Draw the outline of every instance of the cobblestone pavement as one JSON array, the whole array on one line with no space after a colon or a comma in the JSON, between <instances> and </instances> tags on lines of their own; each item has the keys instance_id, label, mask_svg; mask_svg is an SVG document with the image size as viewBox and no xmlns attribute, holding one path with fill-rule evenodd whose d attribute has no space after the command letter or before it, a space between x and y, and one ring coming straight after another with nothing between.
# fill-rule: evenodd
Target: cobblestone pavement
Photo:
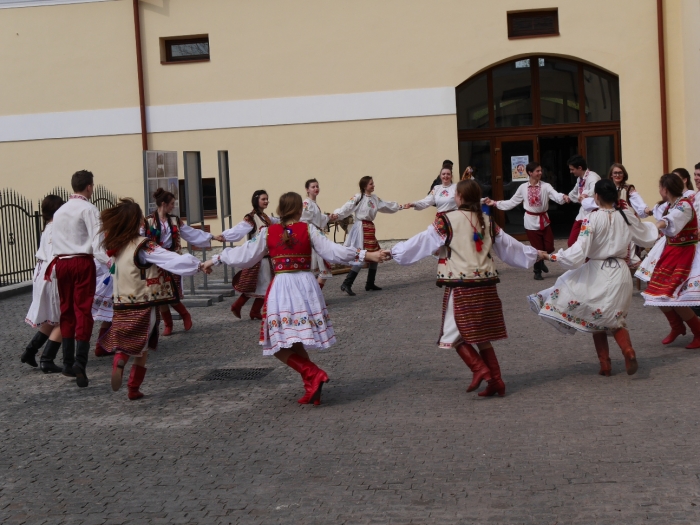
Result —
<instances>
[{"instance_id":1,"label":"cobblestone pavement","mask_svg":"<svg viewBox=\"0 0 700 525\"><path fill-rule=\"evenodd\" d=\"M5 365L0 371L2 407L0 522L5 524L276 523L397 523L523 524L700 523L698 407L700 352L684 349L688 336L665 348L659 342L666 332L665 320L656 309L643 308L641 298L635 294L629 321L641 368L636 376L626 376L620 350L611 342L614 377L600 378L591 338L582 335L562 337L528 311L525 295L551 285L560 272L553 263L544 283L535 282L527 270L504 269L499 287L510 338L495 344L508 390L507 397L485 399L464 392L471 375L454 352L436 348L442 291L434 285L435 260L429 259L409 268L387 263L380 267L377 282L385 291L364 293L364 271L356 283L357 297L347 297L338 290L342 277L335 277L325 290L339 343L331 352L312 356L330 375L322 407L296 405L303 388L297 374L272 358L262 358L257 344L258 322L234 320L229 310L230 298L214 307L194 310L195 328L185 335L180 323L151 358L142 401L128 402L125 390L113 394L109 388L110 359L90 357L90 387L80 390L67 378L43 374L20 363L18 357L33 331L22 322L31 298L27 295L0 301L1 345ZM197 381L211 369L226 367L272 367L274 371L259 381Z\"/></svg>"}]
</instances>

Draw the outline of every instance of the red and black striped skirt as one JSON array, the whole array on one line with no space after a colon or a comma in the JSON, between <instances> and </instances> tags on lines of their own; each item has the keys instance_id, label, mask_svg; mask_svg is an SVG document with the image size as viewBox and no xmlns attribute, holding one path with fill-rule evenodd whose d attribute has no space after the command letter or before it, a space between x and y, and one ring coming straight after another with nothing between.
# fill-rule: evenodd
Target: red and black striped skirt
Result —
<instances>
[{"instance_id":1,"label":"red and black striped skirt","mask_svg":"<svg viewBox=\"0 0 700 525\"><path fill-rule=\"evenodd\" d=\"M155 306L155 325L149 334L152 307L145 308L114 310L112 325L101 342L105 350L111 353L119 352L133 356L140 356L144 350L156 350L158 345L160 315L159 308Z\"/></svg>"},{"instance_id":2,"label":"red and black striped skirt","mask_svg":"<svg viewBox=\"0 0 700 525\"><path fill-rule=\"evenodd\" d=\"M258 273L262 264L260 262L250 268L241 270L240 276L234 285L234 289L241 294L245 294L254 293L257 287Z\"/></svg>"},{"instance_id":3,"label":"red and black striped skirt","mask_svg":"<svg viewBox=\"0 0 700 525\"><path fill-rule=\"evenodd\" d=\"M376 238L375 231L375 224L371 221L362 220L363 236L363 247L366 251L371 252L378 251L380 250L380 246Z\"/></svg>"},{"instance_id":4,"label":"red and black striped skirt","mask_svg":"<svg viewBox=\"0 0 700 525\"><path fill-rule=\"evenodd\" d=\"M453 305L455 322L462 338L466 343L481 343L508 338L500 299L497 293L495 284L475 287L446 287L443 299L442 318L442 327L445 319L450 293L453 293Z\"/></svg>"},{"instance_id":5,"label":"red and black striped skirt","mask_svg":"<svg viewBox=\"0 0 700 525\"><path fill-rule=\"evenodd\" d=\"M654 269L647 288L643 294L654 297L664 297L673 298L678 287L686 281L689 277L696 249L696 244L681 246L666 246Z\"/></svg>"}]
</instances>

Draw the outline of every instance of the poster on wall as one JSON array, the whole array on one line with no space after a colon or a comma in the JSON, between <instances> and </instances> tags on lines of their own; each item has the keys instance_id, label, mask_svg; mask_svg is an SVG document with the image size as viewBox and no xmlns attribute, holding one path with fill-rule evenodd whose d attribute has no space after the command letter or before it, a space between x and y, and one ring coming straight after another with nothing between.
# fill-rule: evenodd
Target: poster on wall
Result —
<instances>
[{"instance_id":1,"label":"poster on wall","mask_svg":"<svg viewBox=\"0 0 700 525\"><path fill-rule=\"evenodd\" d=\"M525 168L529 162L529 158L528 154L523 156L511 156L511 162L512 180L528 180L528 175Z\"/></svg>"},{"instance_id":2,"label":"poster on wall","mask_svg":"<svg viewBox=\"0 0 700 525\"><path fill-rule=\"evenodd\" d=\"M175 196L175 206L171 214L180 216L180 201L178 177L177 152L167 151L144 151L144 173L146 214L151 214L155 212L157 208L153 195L158 188L162 188L174 194Z\"/></svg>"}]
</instances>

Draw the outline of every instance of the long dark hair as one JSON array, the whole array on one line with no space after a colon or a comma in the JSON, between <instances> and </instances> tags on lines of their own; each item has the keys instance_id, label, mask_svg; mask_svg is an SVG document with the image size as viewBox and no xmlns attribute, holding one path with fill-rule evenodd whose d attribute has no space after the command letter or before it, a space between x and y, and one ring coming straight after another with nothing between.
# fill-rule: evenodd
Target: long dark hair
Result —
<instances>
[{"instance_id":1,"label":"long dark hair","mask_svg":"<svg viewBox=\"0 0 700 525\"><path fill-rule=\"evenodd\" d=\"M253 210L257 213L261 213L262 211L259 206L259 198L263 195L268 195L266 191L263 189L259 190L256 190L253 194L251 201L252 202Z\"/></svg>"},{"instance_id":2,"label":"long dark hair","mask_svg":"<svg viewBox=\"0 0 700 525\"><path fill-rule=\"evenodd\" d=\"M52 221L55 213L64 203L63 199L59 196L51 194L45 197L42 201L41 206L41 211L42 217L45 223Z\"/></svg>"},{"instance_id":3,"label":"long dark hair","mask_svg":"<svg viewBox=\"0 0 700 525\"><path fill-rule=\"evenodd\" d=\"M365 192L366 188L369 183L373 178L370 176L363 176L360 180L359 182L360 196L355 202L355 206L357 206L365 196Z\"/></svg>"},{"instance_id":4,"label":"long dark hair","mask_svg":"<svg viewBox=\"0 0 700 525\"><path fill-rule=\"evenodd\" d=\"M481 206L481 190L479 185L474 179L466 179L457 183L456 192L460 196L462 203L459 208L476 214L481 229L481 233L485 238L486 230L485 221ZM493 240L495 236L494 222L490 221L489 234Z\"/></svg>"},{"instance_id":5,"label":"long dark hair","mask_svg":"<svg viewBox=\"0 0 700 525\"><path fill-rule=\"evenodd\" d=\"M619 197L616 185L612 179L602 179L595 183L594 190L595 194L597 194L600 200L607 204L611 204L622 216L625 222L629 225L629 221L626 216L623 209L619 205Z\"/></svg>"},{"instance_id":6,"label":"long dark hair","mask_svg":"<svg viewBox=\"0 0 700 525\"><path fill-rule=\"evenodd\" d=\"M132 198L121 198L116 206L103 210L100 215L102 225L100 231L104 233L103 247L111 254L118 254L130 241L139 236L139 230L143 222L143 214L139 205Z\"/></svg>"},{"instance_id":7,"label":"long dark hair","mask_svg":"<svg viewBox=\"0 0 700 525\"><path fill-rule=\"evenodd\" d=\"M155 200L157 206L159 207L163 204L168 204L175 199L175 195L171 192L166 190L163 188L159 188L154 192L153 196Z\"/></svg>"},{"instance_id":8,"label":"long dark hair","mask_svg":"<svg viewBox=\"0 0 700 525\"><path fill-rule=\"evenodd\" d=\"M694 191L694 187L692 182L692 178L688 170L684 168L677 168L671 171L680 177L683 181L685 186L689 190Z\"/></svg>"}]
</instances>

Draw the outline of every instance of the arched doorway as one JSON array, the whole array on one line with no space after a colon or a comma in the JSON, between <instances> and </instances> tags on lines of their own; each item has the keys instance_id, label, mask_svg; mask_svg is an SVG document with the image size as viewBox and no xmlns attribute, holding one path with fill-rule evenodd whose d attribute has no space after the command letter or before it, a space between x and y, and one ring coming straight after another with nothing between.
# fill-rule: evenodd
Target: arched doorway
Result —
<instances>
[{"instance_id":1,"label":"arched doorway","mask_svg":"<svg viewBox=\"0 0 700 525\"><path fill-rule=\"evenodd\" d=\"M471 165L484 194L498 200L509 199L520 184L527 181L527 176L520 177L517 166L527 160L541 162L544 171L543 180L553 185L558 192L567 193L574 187L575 179L568 171L567 159L578 152L586 158L590 169L604 176L612 162L620 162L620 118L618 77L582 62L544 55L536 55L499 64L474 76L456 88L460 174ZM577 206L560 206L550 202L550 215L556 235L567 236L577 212ZM507 212L496 211L497 222L509 233L518 236L524 233L522 211L520 207Z\"/></svg>"}]
</instances>

